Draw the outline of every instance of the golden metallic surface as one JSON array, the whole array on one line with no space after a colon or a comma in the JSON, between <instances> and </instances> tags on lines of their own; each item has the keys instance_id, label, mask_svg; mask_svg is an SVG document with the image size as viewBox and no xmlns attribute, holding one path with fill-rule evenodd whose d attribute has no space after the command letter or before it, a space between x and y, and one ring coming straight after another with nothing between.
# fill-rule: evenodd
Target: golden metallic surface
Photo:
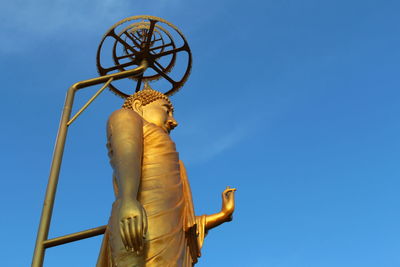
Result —
<instances>
[{"instance_id":1,"label":"golden metallic surface","mask_svg":"<svg viewBox=\"0 0 400 267\"><path fill-rule=\"evenodd\" d=\"M101 226L99 227L98 227L75 233L47 240L43 242L45 248L48 248L80 240L87 238L92 237L99 235L104 234L105 230L106 230L106 226Z\"/></svg>"},{"instance_id":2,"label":"golden metallic surface","mask_svg":"<svg viewBox=\"0 0 400 267\"><path fill-rule=\"evenodd\" d=\"M173 115L173 108L169 100L157 97L159 93L147 87L143 92L147 94L145 103L140 97L133 97L133 102L129 104L130 109L126 108L115 111L110 117L107 124L108 149L111 165L114 171L113 176L115 195L116 199L114 203L98 260L97 267L160 266L192 266L197 262L203 242L205 236L209 230L223 223L231 220L234 209L234 193L235 189L227 187L222 194L222 207L220 212L210 215L195 216L189 183L183 163L179 159L174 143L169 136L169 132L178 125Z\"/></svg>"}]
</instances>

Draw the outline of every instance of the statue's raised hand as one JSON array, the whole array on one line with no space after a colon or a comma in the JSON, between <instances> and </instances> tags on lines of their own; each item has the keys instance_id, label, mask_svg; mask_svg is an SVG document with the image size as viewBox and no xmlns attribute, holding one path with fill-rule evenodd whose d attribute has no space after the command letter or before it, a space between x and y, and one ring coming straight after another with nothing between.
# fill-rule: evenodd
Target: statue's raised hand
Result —
<instances>
[{"instance_id":1,"label":"statue's raised hand","mask_svg":"<svg viewBox=\"0 0 400 267\"><path fill-rule=\"evenodd\" d=\"M130 199L121 199L119 207L119 211L118 218L120 222L120 232L122 241L125 247L128 251L132 251L140 254L143 250L144 245L144 241L147 230L147 218L146 213L140 202L136 200Z\"/></svg>"},{"instance_id":2,"label":"statue's raised hand","mask_svg":"<svg viewBox=\"0 0 400 267\"><path fill-rule=\"evenodd\" d=\"M234 211L235 206L234 197L234 192L237 190L234 188L230 188L229 186L223 191L222 196L222 207L221 211L228 222L232 220L232 215Z\"/></svg>"}]
</instances>

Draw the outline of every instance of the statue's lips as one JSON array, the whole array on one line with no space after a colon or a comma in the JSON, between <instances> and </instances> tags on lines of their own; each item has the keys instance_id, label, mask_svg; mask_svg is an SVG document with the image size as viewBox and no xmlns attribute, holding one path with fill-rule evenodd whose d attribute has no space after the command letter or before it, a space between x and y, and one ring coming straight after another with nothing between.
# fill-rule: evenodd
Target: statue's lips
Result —
<instances>
[{"instance_id":1,"label":"statue's lips","mask_svg":"<svg viewBox=\"0 0 400 267\"><path fill-rule=\"evenodd\" d=\"M177 126L170 125L172 124L167 123L164 127L161 127L168 133L169 133Z\"/></svg>"}]
</instances>

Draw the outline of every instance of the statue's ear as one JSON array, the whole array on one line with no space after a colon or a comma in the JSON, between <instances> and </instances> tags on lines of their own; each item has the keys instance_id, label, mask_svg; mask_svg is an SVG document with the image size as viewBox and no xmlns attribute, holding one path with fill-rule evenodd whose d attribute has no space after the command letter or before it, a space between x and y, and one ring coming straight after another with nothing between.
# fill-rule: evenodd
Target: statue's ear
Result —
<instances>
[{"instance_id":1,"label":"statue's ear","mask_svg":"<svg viewBox=\"0 0 400 267\"><path fill-rule=\"evenodd\" d=\"M132 106L133 110L137 112L138 114L142 115L143 113L142 104L140 100L137 99L133 101Z\"/></svg>"}]
</instances>

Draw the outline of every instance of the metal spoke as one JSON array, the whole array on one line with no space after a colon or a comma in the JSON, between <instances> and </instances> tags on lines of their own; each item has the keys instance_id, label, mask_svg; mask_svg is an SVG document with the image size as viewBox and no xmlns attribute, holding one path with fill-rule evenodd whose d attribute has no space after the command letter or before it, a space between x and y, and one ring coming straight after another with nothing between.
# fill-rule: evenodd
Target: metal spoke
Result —
<instances>
[{"instance_id":1,"label":"metal spoke","mask_svg":"<svg viewBox=\"0 0 400 267\"><path fill-rule=\"evenodd\" d=\"M138 35L140 39L141 37L141 41L142 43L145 42L146 36L146 30L145 29L141 29L141 33L139 34Z\"/></svg>"},{"instance_id":2,"label":"metal spoke","mask_svg":"<svg viewBox=\"0 0 400 267\"><path fill-rule=\"evenodd\" d=\"M132 52L136 55L139 52L134 49L127 43L121 38L118 36L113 32L111 35L113 37L118 41L124 46L126 50L130 50Z\"/></svg>"},{"instance_id":3,"label":"metal spoke","mask_svg":"<svg viewBox=\"0 0 400 267\"><path fill-rule=\"evenodd\" d=\"M168 43L170 44L163 45L156 47L150 49L150 51L157 50L155 49L160 49L173 45L173 43Z\"/></svg>"},{"instance_id":4,"label":"metal spoke","mask_svg":"<svg viewBox=\"0 0 400 267\"><path fill-rule=\"evenodd\" d=\"M133 42L136 47L140 49L140 44L138 44L130 34L126 32L123 33Z\"/></svg>"},{"instance_id":5,"label":"metal spoke","mask_svg":"<svg viewBox=\"0 0 400 267\"><path fill-rule=\"evenodd\" d=\"M164 73L166 70L159 62L155 61L154 60L154 64L156 64Z\"/></svg>"},{"instance_id":6,"label":"metal spoke","mask_svg":"<svg viewBox=\"0 0 400 267\"><path fill-rule=\"evenodd\" d=\"M164 72L157 67L153 64L149 66L153 69L159 74L167 80L173 85L175 85L176 82Z\"/></svg>"},{"instance_id":7,"label":"metal spoke","mask_svg":"<svg viewBox=\"0 0 400 267\"><path fill-rule=\"evenodd\" d=\"M123 56L117 57L116 57L118 60L130 57L135 56L135 54L128 54Z\"/></svg>"},{"instance_id":8,"label":"metal spoke","mask_svg":"<svg viewBox=\"0 0 400 267\"><path fill-rule=\"evenodd\" d=\"M151 39L154 29L156 22L155 20L150 20L150 25L149 30L146 37L147 37L146 40L145 49L147 49L148 50L150 46Z\"/></svg>"},{"instance_id":9,"label":"metal spoke","mask_svg":"<svg viewBox=\"0 0 400 267\"><path fill-rule=\"evenodd\" d=\"M186 51L186 45L183 45L182 47L174 49L167 51L161 53L156 55L156 58L159 58L173 53L177 53L182 51Z\"/></svg>"},{"instance_id":10,"label":"metal spoke","mask_svg":"<svg viewBox=\"0 0 400 267\"><path fill-rule=\"evenodd\" d=\"M104 71L108 72L118 69L126 67L133 65L138 65L133 61L132 61L122 64L114 66L109 68L105 68Z\"/></svg>"},{"instance_id":11,"label":"metal spoke","mask_svg":"<svg viewBox=\"0 0 400 267\"><path fill-rule=\"evenodd\" d=\"M137 41L142 42L141 38L140 40L139 37L134 34L131 34L133 38L135 38ZM139 32L134 32L137 33Z\"/></svg>"}]
</instances>

